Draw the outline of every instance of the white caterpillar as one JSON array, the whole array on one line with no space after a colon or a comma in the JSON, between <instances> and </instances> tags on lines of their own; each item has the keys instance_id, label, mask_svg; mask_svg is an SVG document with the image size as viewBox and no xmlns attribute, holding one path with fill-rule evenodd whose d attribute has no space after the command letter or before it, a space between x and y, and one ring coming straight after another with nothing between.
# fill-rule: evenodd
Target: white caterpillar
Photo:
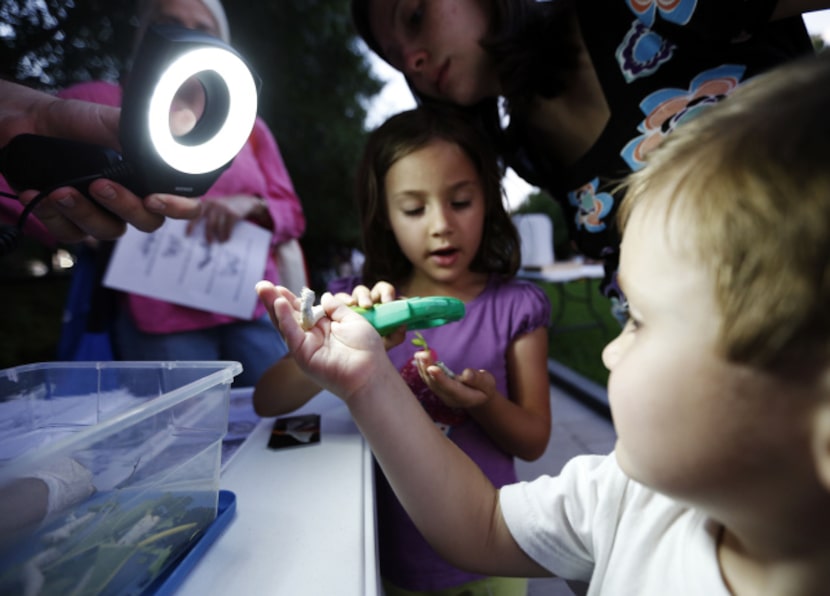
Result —
<instances>
[{"instance_id":1,"label":"white caterpillar","mask_svg":"<svg viewBox=\"0 0 830 596\"><path fill-rule=\"evenodd\" d=\"M314 306L316 295L314 291L306 287L303 287L300 298L301 302L301 327L306 331L310 330L321 319L325 316L325 311L321 305Z\"/></svg>"}]
</instances>

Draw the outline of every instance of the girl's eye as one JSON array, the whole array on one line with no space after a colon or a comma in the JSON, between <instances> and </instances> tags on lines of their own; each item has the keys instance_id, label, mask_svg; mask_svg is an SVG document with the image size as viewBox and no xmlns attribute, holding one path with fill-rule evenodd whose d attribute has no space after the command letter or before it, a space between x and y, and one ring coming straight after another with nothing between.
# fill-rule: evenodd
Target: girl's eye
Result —
<instances>
[{"instance_id":1,"label":"girl's eye","mask_svg":"<svg viewBox=\"0 0 830 596\"><path fill-rule=\"evenodd\" d=\"M415 217L424 214L424 207L414 207L416 208L401 209L405 216L410 217Z\"/></svg>"},{"instance_id":2,"label":"girl's eye","mask_svg":"<svg viewBox=\"0 0 830 596\"><path fill-rule=\"evenodd\" d=\"M472 204L472 200L468 199L457 199L453 200L451 204L453 208L457 210L461 210L467 208Z\"/></svg>"}]
</instances>

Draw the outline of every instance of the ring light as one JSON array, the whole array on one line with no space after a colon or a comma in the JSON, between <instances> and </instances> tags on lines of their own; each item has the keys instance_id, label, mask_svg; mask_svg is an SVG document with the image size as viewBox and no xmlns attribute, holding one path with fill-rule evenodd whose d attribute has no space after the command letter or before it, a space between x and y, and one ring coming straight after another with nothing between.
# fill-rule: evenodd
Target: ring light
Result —
<instances>
[{"instance_id":1,"label":"ring light","mask_svg":"<svg viewBox=\"0 0 830 596\"><path fill-rule=\"evenodd\" d=\"M247 140L255 121L257 105L257 88L253 77L242 60L238 56L218 48L200 48L181 55L163 72L150 99L147 122L150 141L158 155L170 166L184 173L197 175L204 174L223 167L239 152ZM212 96L223 93L227 95L224 121L216 133L199 144L189 144L186 140L196 129L180 140L173 133L169 124L169 110L179 89L192 77L201 78L206 71L204 65L210 65L208 72L217 76L208 78L210 85L203 82L209 107L213 107ZM197 128L208 126L212 114L206 113L197 124ZM223 85L224 89L214 89L218 85Z\"/></svg>"},{"instance_id":2,"label":"ring light","mask_svg":"<svg viewBox=\"0 0 830 596\"><path fill-rule=\"evenodd\" d=\"M245 61L229 46L219 39L199 31L185 29L174 25L160 25L148 29L125 87L120 127L124 158L136 170L135 184L148 192L167 192L188 196L203 195L246 143L254 124L257 110L258 83ZM191 132L177 137L171 129L169 120L170 110L178 91L192 78L198 80L205 95L205 108Z\"/></svg>"},{"instance_id":3,"label":"ring light","mask_svg":"<svg viewBox=\"0 0 830 596\"><path fill-rule=\"evenodd\" d=\"M52 191L63 186L73 186L88 197L88 184L95 179L106 178L116 181L139 196L162 193L193 197L205 194L242 148L250 135L256 118L259 81L239 54L224 42L205 33L172 25L151 26L144 36L124 90L118 133L124 154L99 145L29 134L18 135L0 150L0 171L12 188L19 192L30 189L41 191L22 212L15 227L0 228L0 256L14 250L26 219L36 204ZM192 113L193 127L179 135L172 129L171 112L180 90L188 90L191 78L203 99L203 109Z\"/></svg>"}]
</instances>

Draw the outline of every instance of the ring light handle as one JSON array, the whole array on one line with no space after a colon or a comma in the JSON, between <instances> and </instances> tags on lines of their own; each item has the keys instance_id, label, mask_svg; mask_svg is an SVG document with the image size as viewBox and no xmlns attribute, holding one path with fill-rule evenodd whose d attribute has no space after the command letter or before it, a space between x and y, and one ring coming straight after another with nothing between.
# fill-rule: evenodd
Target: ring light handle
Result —
<instances>
[{"instance_id":1,"label":"ring light handle","mask_svg":"<svg viewBox=\"0 0 830 596\"><path fill-rule=\"evenodd\" d=\"M14 137L0 152L0 170L11 188L18 192L27 190L52 188L80 178L101 177L113 178L118 176L124 162L118 153L104 146L83 142L31 134L21 134ZM84 194L88 196L86 183L71 185ZM110 176L101 176L109 171Z\"/></svg>"}]
</instances>

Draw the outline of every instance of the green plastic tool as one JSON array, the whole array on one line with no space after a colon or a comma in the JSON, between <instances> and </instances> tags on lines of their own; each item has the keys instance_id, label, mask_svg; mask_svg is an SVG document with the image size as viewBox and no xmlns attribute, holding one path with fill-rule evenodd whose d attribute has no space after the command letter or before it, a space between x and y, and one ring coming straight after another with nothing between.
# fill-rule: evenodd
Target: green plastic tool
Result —
<instances>
[{"instance_id":1,"label":"green plastic tool","mask_svg":"<svg viewBox=\"0 0 830 596\"><path fill-rule=\"evenodd\" d=\"M369 309L353 307L355 311L365 317L382 336L390 334L396 329L403 326L410 330L436 327L461 319L465 314L465 307L463 302L456 298L441 296L419 297L400 300L376 305Z\"/></svg>"}]
</instances>

